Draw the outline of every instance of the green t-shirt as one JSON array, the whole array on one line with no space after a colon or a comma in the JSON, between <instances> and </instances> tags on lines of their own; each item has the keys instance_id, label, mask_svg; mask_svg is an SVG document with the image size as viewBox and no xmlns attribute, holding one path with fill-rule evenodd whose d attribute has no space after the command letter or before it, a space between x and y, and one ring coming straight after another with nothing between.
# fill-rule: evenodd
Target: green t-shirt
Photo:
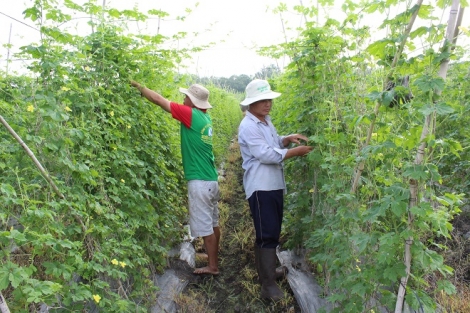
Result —
<instances>
[{"instance_id":1,"label":"green t-shirt","mask_svg":"<svg viewBox=\"0 0 470 313\"><path fill-rule=\"evenodd\" d=\"M182 121L180 128L182 157L185 180L195 180L218 181L218 175L213 154L212 135L213 137L212 122L210 116L206 113L196 108L191 108L191 122L190 127L185 126Z\"/></svg>"}]
</instances>

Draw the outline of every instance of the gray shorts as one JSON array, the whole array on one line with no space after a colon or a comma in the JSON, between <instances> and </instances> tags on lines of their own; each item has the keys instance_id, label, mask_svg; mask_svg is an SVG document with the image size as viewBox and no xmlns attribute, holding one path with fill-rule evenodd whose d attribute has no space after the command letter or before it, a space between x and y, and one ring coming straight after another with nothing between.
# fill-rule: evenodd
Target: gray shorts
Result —
<instances>
[{"instance_id":1,"label":"gray shorts","mask_svg":"<svg viewBox=\"0 0 470 313\"><path fill-rule=\"evenodd\" d=\"M191 233L191 236L196 237L202 237L210 235L214 232L213 228L219 226L219 211L218 207L219 195L219 187L217 181L190 180L188 183L189 209L189 221Z\"/></svg>"}]
</instances>

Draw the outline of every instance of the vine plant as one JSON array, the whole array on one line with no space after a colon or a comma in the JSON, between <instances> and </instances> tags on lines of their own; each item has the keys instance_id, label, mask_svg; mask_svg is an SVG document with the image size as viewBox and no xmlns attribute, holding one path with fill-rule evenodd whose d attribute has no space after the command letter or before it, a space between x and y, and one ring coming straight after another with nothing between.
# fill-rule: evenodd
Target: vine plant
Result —
<instances>
[{"instance_id":1,"label":"vine plant","mask_svg":"<svg viewBox=\"0 0 470 313\"><path fill-rule=\"evenodd\" d=\"M29 68L32 75L17 77L1 77L0 108L2 117L28 146L50 177L49 182L6 129L0 133L0 200L2 207L0 214L0 291L13 312L37 311L41 304L57 311L81 311L97 306L108 312L146 312L153 303L156 288L152 280L153 275L162 271L166 265L167 251L185 235L182 226L186 221L186 195L180 160L178 124L169 116L161 114L151 103L144 101L129 85L130 78L138 80L179 102L178 86L186 86L191 81L177 74L176 67L188 54L189 50L176 50L165 48L165 42L173 39L160 35L130 34L125 21L144 22L149 16L136 10L118 10L97 5L92 0L80 5L72 1L35 0L33 5L24 12L25 16L37 24L41 32L40 42L22 47L22 57L32 59ZM218 109L213 112L214 124L226 125L217 135L218 158L223 157L224 146L229 144L241 114L233 96L210 86L214 96L211 100ZM72 33L65 27L75 14L82 14L90 20L90 33L84 36ZM165 16L165 12L150 10L149 15ZM55 183L60 194L51 188ZM84 222L82 227L74 216Z\"/></svg>"},{"instance_id":2,"label":"vine plant","mask_svg":"<svg viewBox=\"0 0 470 313\"><path fill-rule=\"evenodd\" d=\"M289 195L286 232L288 247L294 248L296 243L303 242L302 248L308 248L310 259L325 281L325 292L336 305L335 312L367 312L384 308L401 311L399 289L403 287L406 304L417 310L432 312L437 307L432 294L442 291L452 295L456 288L446 279L454 271L444 263L442 253L445 249L438 237L449 238L452 227L450 222L459 209L463 196L460 190L454 190L443 181L433 151L458 156L462 148L457 139L450 136L436 139L436 123L429 134L422 137L423 119L430 114L438 120L460 109L452 91L445 90L445 81L439 75L440 64L447 58L455 61L464 50L458 48L452 51L436 48L444 39L446 25L434 24L434 6L425 3L416 5L403 1L376 1L359 4L346 0L342 7L346 17L343 22L328 18L322 26L307 22L300 39L275 47L265 48L264 53L272 55L287 54L293 59L286 72L273 83L284 94L276 102L272 118L282 132L300 132L308 135L315 150L305 159L292 161L286 166L292 191ZM370 38L370 30L361 22L379 11L387 15L381 27L387 31L387 36L366 45ZM386 81L397 81L408 74L412 78L411 90L405 86L385 91ZM411 93L415 97L409 102L390 108L390 104L395 96ZM409 269L410 280L405 284L399 280L407 274L407 265L404 258L406 245L411 248L408 257L414 261ZM422 21L428 21L433 26L412 28L409 21L413 14ZM422 161L417 163L414 158L423 142L427 147ZM305 15L316 15L317 8L302 7L300 12ZM410 181L416 181L418 185L416 196L410 192ZM358 164L364 164L360 179L355 180ZM443 9L451 3L439 1L439 8ZM418 40L427 44L420 48L415 47ZM401 9L401 13L391 17L390 12L395 12ZM351 190L351 186L356 180L358 185ZM328 0L318 4L329 5Z\"/></svg>"}]
</instances>

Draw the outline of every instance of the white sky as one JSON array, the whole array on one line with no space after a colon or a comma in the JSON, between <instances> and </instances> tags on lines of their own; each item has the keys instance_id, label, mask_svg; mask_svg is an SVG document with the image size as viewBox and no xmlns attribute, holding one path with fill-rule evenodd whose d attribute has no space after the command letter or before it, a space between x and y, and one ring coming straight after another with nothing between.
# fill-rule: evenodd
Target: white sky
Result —
<instances>
[{"instance_id":1,"label":"white sky","mask_svg":"<svg viewBox=\"0 0 470 313\"><path fill-rule=\"evenodd\" d=\"M306 6L316 5L317 0L97 0L97 4L101 5L105 1L107 6L119 9L132 9L135 5L144 14L150 9L158 9L171 14L160 22L160 34L170 36L180 31L188 31L187 42L166 42L176 49L186 45L199 46L212 42L217 43L212 47L194 55L192 63L188 63L186 69L179 69L182 73L187 72L207 76L253 75L264 67L275 63L282 68L290 62L286 59L276 60L256 55L256 47L284 43L284 28L289 41L298 35L296 28L305 24L303 16L294 13L292 6L302 4ZM20 23L36 26L29 20L23 20L22 12L33 4L33 0L0 0L0 23L0 69L6 70L8 51L6 45L9 41L13 46L10 50L9 58L14 59L13 54L19 47L39 41L39 32ZM73 19L62 27L76 27L79 33L90 33L90 27L86 25L87 19ZM150 20L146 23L138 23L138 30L144 33L155 35L158 28L157 20ZM283 13L284 26L279 15L271 12L281 2L286 3L290 13ZM342 21L341 10L332 8L320 14L323 18L328 15L337 20ZM373 18L368 15L368 23L375 29L383 22L383 18ZM9 64L10 73L26 64L22 61L15 61ZM177 16L184 16L187 8L193 10L183 22L175 20ZM127 26L137 32L137 24L131 21ZM444 24L447 20L447 14L443 14ZM73 0L78 3L82 3L86 0ZM18 22L4 15L5 14L18 20ZM426 0L425 2L434 3L434 0ZM343 3L338 0L335 3ZM194 36L195 31L198 35Z\"/></svg>"},{"instance_id":2,"label":"white sky","mask_svg":"<svg viewBox=\"0 0 470 313\"><path fill-rule=\"evenodd\" d=\"M160 33L169 36L179 31L184 31L188 32L187 40L196 46L213 42L217 44L193 56L193 62L188 64L188 69L181 69L182 72L196 73L202 76L224 76L239 75L243 74L252 75L259 71L262 67L277 63L276 60L256 55L256 47L284 42L283 26L279 15L275 15L272 11L281 0L201 0L197 1L183 0L105 0L107 6L119 9L132 9L135 5L141 12L146 13L150 9L158 9L166 12L171 15L160 22ZM14 59L13 54L19 47L39 41L39 32L19 22L20 21L35 27L34 23L29 20L24 20L22 12L28 7L32 6L33 0L0 0L0 3L9 3L0 8L0 32L0 68L6 70L6 61L9 49L5 45L10 42L13 46L10 50L9 58ZM304 23L303 17L292 12L285 14L285 26L294 29ZM146 23L139 23L139 31L150 34L155 34L158 27L157 20L150 20ZM90 31L86 23L87 19L78 19L67 23L64 27L77 27L86 32ZM283 0L290 8L301 3L305 5L309 4L311 0ZM24 66L24 62L16 60L9 65L10 72ZM185 8L189 8L193 11L188 15L184 22L176 21L176 16L186 16ZM279 60L277 64L281 67L286 66L289 60ZM188 43L183 42L174 43L174 48L182 47ZM137 27L136 22L130 22L129 27ZM289 37L297 35L297 31L291 31ZM98 0L97 4L101 5L103 0ZM74 0L79 3L84 0ZM195 31L198 35L194 36Z\"/></svg>"}]
</instances>

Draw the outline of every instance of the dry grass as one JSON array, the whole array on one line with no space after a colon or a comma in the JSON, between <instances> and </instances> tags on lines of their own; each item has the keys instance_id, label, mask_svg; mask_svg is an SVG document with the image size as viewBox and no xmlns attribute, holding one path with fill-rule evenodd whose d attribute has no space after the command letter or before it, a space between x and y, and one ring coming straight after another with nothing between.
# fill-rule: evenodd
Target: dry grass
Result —
<instances>
[{"instance_id":1,"label":"dry grass","mask_svg":"<svg viewBox=\"0 0 470 313\"><path fill-rule=\"evenodd\" d=\"M470 287L469 283L470 277L470 259L469 255L470 249L470 240L466 239L463 235L470 231L470 212L466 211L456 216L452 222L454 228L452 232L452 238L444 243L450 248L444 252L445 264L452 267L454 271L453 279L450 280L456 287L457 292L453 295L448 295L443 292L438 293L435 297L436 302L440 304L446 313L463 313L470 312Z\"/></svg>"},{"instance_id":2,"label":"dry grass","mask_svg":"<svg viewBox=\"0 0 470 313\"><path fill-rule=\"evenodd\" d=\"M442 306L446 313L461 313L470 312L470 286L467 284L461 284L457 286L457 294L453 295L448 295L443 292L439 293L436 298L438 303Z\"/></svg>"},{"instance_id":3,"label":"dry grass","mask_svg":"<svg viewBox=\"0 0 470 313\"><path fill-rule=\"evenodd\" d=\"M220 183L219 184L221 199L222 202L232 203L238 196L237 192L238 186L237 187L238 182L237 175L232 171L226 171L225 174L224 181Z\"/></svg>"},{"instance_id":4,"label":"dry grass","mask_svg":"<svg viewBox=\"0 0 470 313\"><path fill-rule=\"evenodd\" d=\"M202 292L192 290L187 294L180 294L175 300L177 307L177 312L182 313L215 313L215 311L209 309L205 303L200 300L206 298Z\"/></svg>"},{"instance_id":5,"label":"dry grass","mask_svg":"<svg viewBox=\"0 0 470 313\"><path fill-rule=\"evenodd\" d=\"M227 204L223 202L219 202L219 206L218 204L219 210L219 226L220 224L222 229L223 227L223 226L227 224L227 221L229 217L230 213L230 208ZM225 232L224 230L221 234L221 236L225 236ZM221 240L223 240L222 237Z\"/></svg>"}]
</instances>

